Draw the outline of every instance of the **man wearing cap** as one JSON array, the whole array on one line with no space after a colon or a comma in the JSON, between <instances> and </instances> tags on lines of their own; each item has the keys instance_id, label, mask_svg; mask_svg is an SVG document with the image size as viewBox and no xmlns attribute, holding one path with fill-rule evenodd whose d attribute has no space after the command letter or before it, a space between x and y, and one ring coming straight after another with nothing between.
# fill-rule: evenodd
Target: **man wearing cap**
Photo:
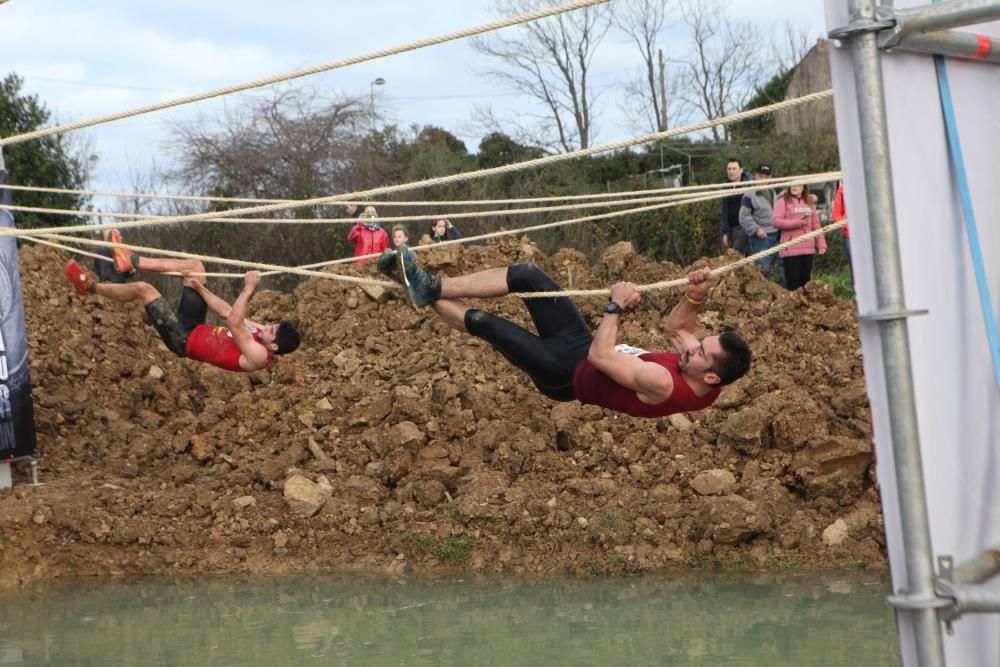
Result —
<instances>
[{"instance_id":1,"label":"man wearing cap","mask_svg":"<svg viewBox=\"0 0 1000 667\"><path fill-rule=\"evenodd\" d=\"M739 219L739 223L749 239L751 253L757 253L775 246L778 242L779 232L773 225L773 209L775 194L772 189L745 193L741 200ZM754 171L754 180L763 181L771 178L771 167L767 164L759 164ZM764 275L769 275L774 254L756 261Z\"/></svg>"}]
</instances>

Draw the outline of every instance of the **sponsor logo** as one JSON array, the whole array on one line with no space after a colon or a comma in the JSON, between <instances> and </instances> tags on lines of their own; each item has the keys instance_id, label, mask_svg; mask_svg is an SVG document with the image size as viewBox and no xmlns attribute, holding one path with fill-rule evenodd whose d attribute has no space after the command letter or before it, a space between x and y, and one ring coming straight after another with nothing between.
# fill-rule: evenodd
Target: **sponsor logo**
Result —
<instances>
[{"instance_id":1,"label":"sponsor logo","mask_svg":"<svg viewBox=\"0 0 1000 667\"><path fill-rule=\"evenodd\" d=\"M0 329L0 459L3 452L15 449L16 442L10 394L10 389L7 383L9 375L6 348L3 338L2 329Z\"/></svg>"}]
</instances>

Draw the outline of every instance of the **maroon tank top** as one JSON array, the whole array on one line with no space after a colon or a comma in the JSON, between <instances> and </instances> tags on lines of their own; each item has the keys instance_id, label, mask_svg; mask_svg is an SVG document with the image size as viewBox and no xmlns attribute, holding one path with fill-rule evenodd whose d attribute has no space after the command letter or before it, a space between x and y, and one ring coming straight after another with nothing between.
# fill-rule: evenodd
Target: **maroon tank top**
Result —
<instances>
[{"instance_id":1,"label":"maroon tank top","mask_svg":"<svg viewBox=\"0 0 1000 667\"><path fill-rule=\"evenodd\" d=\"M573 381L574 396L582 403L595 405L638 417L656 418L676 413L700 410L711 406L721 393L721 388L715 388L702 397L697 396L684 379L677 365L680 353L650 352L639 355L641 360L658 364L667 369L673 378L674 388L670 397L664 401L654 404L648 404L641 401L636 392L619 384L598 369L585 358L580 362L575 371Z\"/></svg>"}]
</instances>

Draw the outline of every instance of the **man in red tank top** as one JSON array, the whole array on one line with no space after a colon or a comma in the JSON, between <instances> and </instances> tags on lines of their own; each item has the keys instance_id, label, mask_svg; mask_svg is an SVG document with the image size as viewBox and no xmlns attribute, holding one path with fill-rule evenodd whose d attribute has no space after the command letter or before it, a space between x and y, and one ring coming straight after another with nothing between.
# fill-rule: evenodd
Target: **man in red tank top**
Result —
<instances>
[{"instance_id":1,"label":"man in red tank top","mask_svg":"<svg viewBox=\"0 0 1000 667\"><path fill-rule=\"evenodd\" d=\"M81 296L95 294L121 302L142 301L151 322L168 348L178 356L204 362L230 371L251 372L265 368L272 362L274 355L291 353L299 346L299 334L291 322L284 320L276 324L262 325L246 318L249 301L260 280L260 274L253 270L244 275L244 288L232 306L211 292L205 285L204 267L199 260L182 260L141 257L124 248L114 248L115 270L123 274L138 270L166 273L179 273L185 276L180 302L175 312L155 287L146 282L110 283L96 283L74 260L69 262L65 271ZM226 321L227 327L210 326L205 323L209 309ZM115 229L112 233L112 242L121 243L121 237Z\"/></svg>"},{"instance_id":2,"label":"man in red tank top","mask_svg":"<svg viewBox=\"0 0 1000 667\"><path fill-rule=\"evenodd\" d=\"M577 400L639 417L659 417L679 412L703 409L714 403L723 386L741 378L749 369L752 356L748 345L738 333L728 332L699 340L695 335L699 308L712 286L712 273L708 268L695 271L688 275L690 283L684 297L662 323L675 351L654 353L616 345L619 321L628 308L639 302L640 294L634 284L624 282L611 286L611 298L598 329L592 334L573 302L567 297L524 298L538 335L505 319L468 306L462 298L491 298L513 293L560 291L560 286L533 263L486 270L458 278L440 278L418 267L413 253L404 246L397 251L386 251L378 260L378 269L407 287L415 306L431 306L449 326L484 339L516 366L525 372L543 394L557 401Z\"/></svg>"}]
</instances>

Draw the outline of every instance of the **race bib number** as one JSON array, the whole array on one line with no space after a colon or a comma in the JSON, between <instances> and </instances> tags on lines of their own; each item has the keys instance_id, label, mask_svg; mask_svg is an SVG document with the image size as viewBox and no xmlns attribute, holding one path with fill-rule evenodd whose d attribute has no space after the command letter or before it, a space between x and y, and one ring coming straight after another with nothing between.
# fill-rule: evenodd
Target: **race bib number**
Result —
<instances>
[{"instance_id":1,"label":"race bib number","mask_svg":"<svg viewBox=\"0 0 1000 667\"><path fill-rule=\"evenodd\" d=\"M617 344L614 349L615 351L627 354L638 357L638 356L649 353L646 350L625 344Z\"/></svg>"}]
</instances>

